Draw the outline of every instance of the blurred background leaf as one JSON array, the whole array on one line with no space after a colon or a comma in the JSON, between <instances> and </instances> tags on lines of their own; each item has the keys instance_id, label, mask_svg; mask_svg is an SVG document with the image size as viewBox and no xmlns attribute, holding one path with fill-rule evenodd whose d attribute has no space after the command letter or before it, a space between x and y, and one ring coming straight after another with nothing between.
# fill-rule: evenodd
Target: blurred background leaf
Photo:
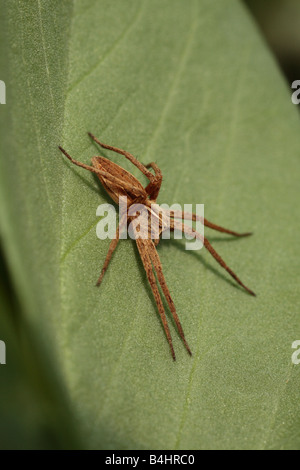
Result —
<instances>
[{"instance_id":1,"label":"blurred background leaf","mask_svg":"<svg viewBox=\"0 0 300 470\"><path fill-rule=\"evenodd\" d=\"M299 372L291 362L292 342L300 337L299 311L299 249L296 234L300 227L297 206L300 167L298 115L276 65L242 3L232 0L226 3L197 0L187 3L180 0L47 2L40 0L33 2L5 2L1 18L3 35L1 61L7 86L7 105L1 107L1 153L0 194L1 239L12 280L12 289L20 304L16 323L41 363L17 361L24 348L13 329L11 334L16 345L16 363L24 375L24 390L28 387L31 436L25 447L56 447L77 446L108 449L299 448ZM259 296L254 300L231 282L207 254L186 252L182 241L162 241L158 249L165 275L194 355L189 359L172 325L177 362L173 364L149 287L134 244L130 240L121 242L99 291L95 286L109 243L96 239L96 206L110 201L94 176L69 165L58 152L57 145L62 144L75 158L88 163L93 155L100 153L120 163L120 158L100 150L88 140L88 130L109 143L131 150L142 162L156 161L165 175L159 202L204 203L207 218L237 230L254 230L254 238L231 241L227 237L210 233L210 239L229 264ZM44 424L36 419L35 397L46 422L49 409L57 410L52 428L56 439L42 439ZM10 434L6 447L20 447L24 415ZM12 405L5 410L6 421L14 427ZM55 432L56 423L61 420L70 431ZM139 177L137 170L121 160L122 165ZM48 385L35 387L29 377L34 373L36 382ZM9 364L1 366L0 373L9 369Z\"/></svg>"},{"instance_id":2,"label":"blurred background leaf","mask_svg":"<svg viewBox=\"0 0 300 470\"><path fill-rule=\"evenodd\" d=\"M268 43L290 83L299 78L300 74L300 30L299 26L300 10L300 2L297 0L243 0L256 20L265 38Z\"/></svg>"},{"instance_id":3,"label":"blurred background leaf","mask_svg":"<svg viewBox=\"0 0 300 470\"><path fill-rule=\"evenodd\" d=\"M22 309L18 304L9 282L10 278L1 256L0 271L1 278L0 293L0 329L2 342L5 338L5 348L8 352L6 365L1 365L0 382L1 397L0 404L0 443L1 449L26 449L30 448L41 449L53 449L76 448L78 444L78 439L71 427L72 419L66 407L66 402L58 383L54 380L55 374L48 374L49 365L41 356L42 348L36 346L36 339L20 313Z\"/></svg>"}]
</instances>

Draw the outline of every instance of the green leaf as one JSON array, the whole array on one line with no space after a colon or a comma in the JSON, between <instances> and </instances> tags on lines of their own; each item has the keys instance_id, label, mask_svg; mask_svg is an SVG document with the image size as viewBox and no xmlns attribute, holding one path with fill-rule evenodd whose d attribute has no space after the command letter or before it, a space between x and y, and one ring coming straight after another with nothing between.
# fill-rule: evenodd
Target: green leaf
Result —
<instances>
[{"instance_id":1,"label":"green leaf","mask_svg":"<svg viewBox=\"0 0 300 470\"><path fill-rule=\"evenodd\" d=\"M41 449L53 449L76 448L79 443L71 426L72 421L64 394L59 386L47 372L49 364L46 363L41 353L42 349L37 347L36 340L20 313L20 308L17 304L15 295L12 291L8 281L9 277L1 256L0 261L0 303L1 307L0 322L0 388L1 392L0 409L0 443L1 449L26 449L30 448Z\"/></svg>"},{"instance_id":2,"label":"green leaf","mask_svg":"<svg viewBox=\"0 0 300 470\"><path fill-rule=\"evenodd\" d=\"M299 312L299 246L297 236L300 226L297 202L300 175L298 114L277 67L240 2L233 0L225 3L208 0L88 1L66 2L38 0L34 2L6 2L2 19L5 36L2 47L3 78L7 86L7 105L1 107L1 235L15 287L39 349L49 363L56 389L66 390L79 435L87 448L126 449L300 448L299 369L291 363L292 343L300 337ZM207 219L236 230L255 232L252 238L234 240L207 230L206 234L225 260L259 296L252 298L234 284L207 252L186 252L181 240L161 241L158 248L165 276L194 357L188 357L168 313L177 359L173 364L146 275L133 240L121 241L99 290L95 287L110 241L96 238L97 206L111 201L95 177L64 160L56 147L60 144L76 159L89 164L91 156L100 154L113 159L139 178L139 171L120 157L95 147L87 136L88 130L108 143L129 150L145 163L155 160L165 175L158 203L204 204Z\"/></svg>"}]
</instances>

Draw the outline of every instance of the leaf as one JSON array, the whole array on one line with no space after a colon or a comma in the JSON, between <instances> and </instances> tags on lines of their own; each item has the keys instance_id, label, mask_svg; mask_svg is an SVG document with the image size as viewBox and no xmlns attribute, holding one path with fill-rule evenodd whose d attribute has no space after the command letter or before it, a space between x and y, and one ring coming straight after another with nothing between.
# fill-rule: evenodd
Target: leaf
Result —
<instances>
[{"instance_id":1,"label":"leaf","mask_svg":"<svg viewBox=\"0 0 300 470\"><path fill-rule=\"evenodd\" d=\"M76 448L79 443L71 426L72 421L64 395L58 384L53 382L53 375L50 382L47 372L47 364L40 355L42 348L37 348L36 341L20 314L15 299L15 295L10 289L7 272L2 259L0 257L0 273L1 277L0 294L1 304L0 327L1 349L0 362L0 387L1 391L0 412L0 442L1 449L26 449L30 448L41 449L53 449Z\"/></svg>"},{"instance_id":2,"label":"leaf","mask_svg":"<svg viewBox=\"0 0 300 470\"><path fill-rule=\"evenodd\" d=\"M15 286L29 322L58 382L66 389L84 447L108 449L256 449L300 448L299 371L291 362L292 343L300 337L298 314L299 308L298 228L299 147L298 116L277 67L241 4L234 0L226 3L196 0L187 3L178 0L54 2L37 1L28 3L10 2L5 5L6 41L2 47L6 60L7 105L1 114L1 199L0 208L2 237ZM134 243L128 239L119 245L100 289L94 287L110 242L96 239L97 206L111 201L94 176L65 162L56 147L60 144L77 160L88 163L93 155L101 154L114 160L140 178L138 171L119 157L95 147L86 135L89 130L104 141L129 150L145 163L156 161L165 176L158 202L188 204L204 203L206 218L239 231L253 230L254 237L236 240L207 231L207 235L226 261L259 296L254 300L235 285L206 252L187 252L180 240L162 241L158 248L167 282L194 356L187 355L169 316L177 359L173 364L152 295Z\"/></svg>"}]
</instances>

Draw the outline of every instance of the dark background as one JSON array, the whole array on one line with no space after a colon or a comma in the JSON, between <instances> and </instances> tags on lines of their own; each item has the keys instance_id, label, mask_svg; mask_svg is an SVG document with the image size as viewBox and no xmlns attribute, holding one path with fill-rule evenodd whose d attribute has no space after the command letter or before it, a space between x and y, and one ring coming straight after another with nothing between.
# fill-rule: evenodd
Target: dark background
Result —
<instances>
[{"instance_id":1,"label":"dark background","mask_svg":"<svg viewBox=\"0 0 300 470\"><path fill-rule=\"evenodd\" d=\"M279 65L287 79L289 87L294 80L300 80L300 0L244 0L244 2L251 13L261 32L273 53Z\"/></svg>"}]
</instances>

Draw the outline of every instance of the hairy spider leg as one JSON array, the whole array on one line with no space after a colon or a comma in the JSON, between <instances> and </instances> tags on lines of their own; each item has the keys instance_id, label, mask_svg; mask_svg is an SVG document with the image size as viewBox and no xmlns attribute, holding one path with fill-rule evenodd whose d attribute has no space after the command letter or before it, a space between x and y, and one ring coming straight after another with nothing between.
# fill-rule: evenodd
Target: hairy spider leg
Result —
<instances>
[{"instance_id":1,"label":"hairy spider leg","mask_svg":"<svg viewBox=\"0 0 300 470\"><path fill-rule=\"evenodd\" d=\"M253 296L257 295L245 285L239 278L227 265L219 254L214 249L207 239L201 235L196 231L190 227L187 226L175 220L170 220L170 227L172 230L176 229L181 231L191 236L195 236L202 241L205 247L215 259L231 276L231 277L235 279L237 283L243 287L247 292Z\"/></svg>"},{"instance_id":2,"label":"hairy spider leg","mask_svg":"<svg viewBox=\"0 0 300 470\"><path fill-rule=\"evenodd\" d=\"M140 238L137 238L136 241L139 253L141 257L151 289L153 293L155 301L157 305L159 313L165 332L170 348L173 360L175 361L176 359L171 336L165 312L163 305L158 288L156 284L156 280L153 272L152 267L151 261L146 244L144 239Z\"/></svg>"},{"instance_id":3,"label":"hairy spider leg","mask_svg":"<svg viewBox=\"0 0 300 470\"><path fill-rule=\"evenodd\" d=\"M115 187L123 189L129 189L138 197L142 195L144 195L143 194L139 188L137 186L136 188L131 185L129 185L125 182L119 178L116 177L112 175L108 172L97 168L96 167L87 165L74 159L60 146L58 147L60 150L74 165L78 166L103 177L108 180L115 185ZM100 158L98 157L93 157L96 158Z\"/></svg>"},{"instance_id":4,"label":"hairy spider leg","mask_svg":"<svg viewBox=\"0 0 300 470\"><path fill-rule=\"evenodd\" d=\"M112 146L105 144L95 137L92 133L88 133L89 136L99 145L103 148L113 151L122 155L126 157L132 163L150 180L155 176L149 171L147 169L143 164L136 159L133 155L126 151L113 146Z\"/></svg>"},{"instance_id":5,"label":"hairy spider leg","mask_svg":"<svg viewBox=\"0 0 300 470\"><path fill-rule=\"evenodd\" d=\"M236 237L246 237L252 235L252 232L240 233L230 230L215 224L209 221L205 218L203 218L197 215L197 214L179 211L173 211L169 213L171 217L176 218L188 220L204 222L204 225L219 232L230 234Z\"/></svg>"},{"instance_id":6,"label":"hairy spider leg","mask_svg":"<svg viewBox=\"0 0 300 470\"><path fill-rule=\"evenodd\" d=\"M115 238L111 240L111 241L107 255L98 280L96 284L96 286L100 286L101 283L105 273L108 267L113 254L117 246L119 241L120 233L124 227L127 215L125 214L124 214L121 219L119 223L116 231Z\"/></svg>"},{"instance_id":7,"label":"hairy spider leg","mask_svg":"<svg viewBox=\"0 0 300 470\"><path fill-rule=\"evenodd\" d=\"M158 196L161 186L163 177L160 169L156 163L152 162L148 164L147 163L146 168L151 168L154 170L155 176L154 174L154 178L151 182L151 179L150 182L145 189L145 190L149 196L149 198L155 202Z\"/></svg>"},{"instance_id":8,"label":"hairy spider leg","mask_svg":"<svg viewBox=\"0 0 300 470\"><path fill-rule=\"evenodd\" d=\"M145 241L149 247L148 251L155 271L160 284L170 309L172 315L176 324L178 330L186 349L190 355L193 355L188 345L184 335L183 329L176 311L175 305L173 301L165 279L162 268L162 265L154 244L152 240L145 240Z\"/></svg>"},{"instance_id":9,"label":"hairy spider leg","mask_svg":"<svg viewBox=\"0 0 300 470\"><path fill-rule=\"evenodd\" d=\"M92 166L87 165L78 161L74 159L60 146L59 147L60 151L74 164L85 169L94 173L102 176L119 186L123 187L123 181L118 178L115 177L106 171L100 170Z\"/></svg>"}]
</instances>

